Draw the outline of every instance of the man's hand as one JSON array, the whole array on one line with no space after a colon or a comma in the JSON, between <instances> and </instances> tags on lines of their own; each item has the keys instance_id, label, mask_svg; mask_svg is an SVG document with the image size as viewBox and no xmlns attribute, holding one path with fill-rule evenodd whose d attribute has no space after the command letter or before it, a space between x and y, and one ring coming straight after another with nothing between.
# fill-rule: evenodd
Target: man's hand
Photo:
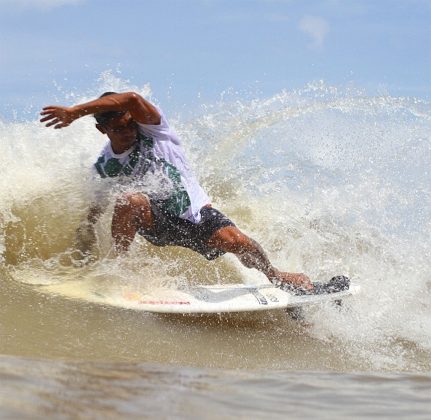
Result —
<instances>
[{"instance_id":1,"label":"man's hand","mask_svg":"<svg viewBox=\"0 0 431 420\"><path fill-rule=\"evenodd\" d=\"M46 127L54 126L55 129L60 129L68 126L75 120L80 117L79 116L72 107L54 106L47 106L46 108L45 106L40 114L45 117L40 120L40 122L47 122Z\"/></svg>"},{"instance_id":2,"label":"man's hand","mask_svg":"<svg viewBox=\"0 0 431 420\"><path fill-rule=\"evenodd\" d=\"M302 273L295 273L281 272L277 270L276 271L270 281L279 281L283 283L287 283L295 287L302 288L308 290L313 289L313 285L310 280L308 276Z\"/></svg>"}]
</instances>

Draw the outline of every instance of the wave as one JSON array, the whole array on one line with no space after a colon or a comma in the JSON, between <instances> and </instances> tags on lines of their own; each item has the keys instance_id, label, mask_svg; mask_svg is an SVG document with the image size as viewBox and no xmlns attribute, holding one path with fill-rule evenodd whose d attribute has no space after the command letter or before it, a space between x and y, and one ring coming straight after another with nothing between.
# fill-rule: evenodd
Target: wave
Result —
<instances>
[{"instance_id":1,"label":"wave","mask_svg":"<svg viewBox=\"0 0 431 420\"><path fill-rule=\"evenodd\" d=\"M431 350L430 291L431 184L429 168L431 160L431 114L428 102L412 98L370 97L361 91L329 86L318 81L298 91L285 91L266 99L224 98L218 102L203 106L196 116L188 120L179 117L170 121L183 140L188 156L202 184L212 197L214 205L226 213L245 231L261 243L277 267L291 271L302 271L317 279L326 279L335 274L346 274L362 285L362 294L349 302L348 310L338 313L330 306L308 311L306 317L313 325L309 332L321 341L335 341L347 351L372 362L376 367L400 369L428 363ZM3 268L19 282L49 285L77 280L100 287L149 287L155 283L174 285L184 282L264 282L259 273L244 269L231 257L208 263L188 250L170 248L158 249L138 239L127 256L114 260L107 258L111 246L109 210L97 227L99 242L96 260L84 267L74 247L75 229L88 210L91 185L89 169L104 143L104 138L94 128L92 118L85 118L62 130L48 130L36 121L0 123L2 174L0 181L0 247ZM135 90L151 97L150 86L135 87L106 73L100 82L100 89ZM86 96L73 98L76 103L97 95L87 91Z\"/></svg>"}]
</instances>

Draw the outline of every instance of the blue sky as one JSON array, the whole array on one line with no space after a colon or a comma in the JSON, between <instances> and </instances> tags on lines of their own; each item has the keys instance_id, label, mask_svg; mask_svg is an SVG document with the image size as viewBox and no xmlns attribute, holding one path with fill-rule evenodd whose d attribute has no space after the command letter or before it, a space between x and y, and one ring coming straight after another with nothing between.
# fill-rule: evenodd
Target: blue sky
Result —
<instances>
[{"instance_id":1,"label":"blue sky","mask_svg":"<svg viewBox=\"0 0 431 420\"><path fill-rule=\"evenodd\" d=\"M320 79L333 86L353 84L371 94L382 93L431 99L431 0L160 0L154 1L122 0L0 0L0 90L2 95L0 118L33 119L41 106L58 101L64 102L65 93L97 93L98 79L103 71L110 71L138 86L150 83L155 98L166 108L173 110L218 100L223 91L230 89L246 96L268 97L284 89L300 89L310 82Z\"/></svg>"}]
</instances>

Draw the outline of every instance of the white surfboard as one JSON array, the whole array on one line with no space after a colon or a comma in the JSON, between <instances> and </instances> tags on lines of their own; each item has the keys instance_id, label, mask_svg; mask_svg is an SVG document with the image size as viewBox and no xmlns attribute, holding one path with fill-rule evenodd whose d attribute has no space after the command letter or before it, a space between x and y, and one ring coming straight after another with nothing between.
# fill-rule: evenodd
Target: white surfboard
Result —
<instances>
[{"instance_id":1,"label":"white surfboard","mask_svg":"<svg viewBox=\"0 0 431 420\"><path fill-rule=\"evenodd\" d=\"M308 294L298 295L291 291L282 290L285 286L266 283L258 285L233 284L201 285L186 287L180 289L155 287L148 287L148 289L136 288L131 285L108 282L103 282L101 278L91 282L81 279L41 286L40 291L103 305L148 312L172 314L209 314L263 311L292 308L332 301L338 301L358 293L360 289L359 285L352 284L348 278L343 276L336 276L326 283L314 283L314 294Z\"/></svg>"},{"instance_id":2,"label":"white surfboard","mask_svg":"<svg viewBox=\"0 0 431 420\"><path fill-rule=\"evenodd\" d=\"M209 314L214 313L222 313L256 311L263 311L296 307L324 302L340 300L359 292L359 286L351 284L348 290L326 294L312 295L297 295L284 291L273 285L248 286L243 284L226 284L224 285L201 285L182 290L168 289L158 289L146 292L136 292L128 291L110 301L109 304L142 311L162 313L182 314L203 313Z\"/></svg>"}]
</instances>

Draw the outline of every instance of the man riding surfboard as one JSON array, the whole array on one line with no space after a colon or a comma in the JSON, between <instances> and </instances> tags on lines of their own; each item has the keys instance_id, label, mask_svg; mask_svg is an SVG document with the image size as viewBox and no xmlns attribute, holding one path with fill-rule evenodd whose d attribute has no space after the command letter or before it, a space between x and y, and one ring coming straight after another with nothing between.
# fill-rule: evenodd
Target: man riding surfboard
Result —
<instances>
[{"instance_id":1,"label":"man riding surfboard","mask_svg":"<svg viewBox=\"0 0 431 420\"><path fill-rule=\"evenodd\" d=\"M246 267L259 269L273 283L283 283L292 287L308 290L314 288L306 274L283 272L274 267L259 244L247 236L226 216L211 206L209 198L200 186L187 162L178 136L170 127L162 111L138 94L133 92L122 93L106 92L96 100L70 107L52 105L43 108L41 122L45 122L47 127L59 129L69 126L75 120L87 115L94 115L97 129L108 136L109 140L94 165L95 172L103 179L136 182L147 187L144 193L141 188L119 194L116 199L111 227L114 249L118 252L127 251L137 233L143 236L150 242L158 246L175 245L189 248L212 260L228 252L235 254ZM94 226L105 208L99 203L93 203L90 208L85 224L86 228L78 231L78 237L85 231L94 233ZM88 252L91 245L80 240L82 252Z\"/></svg>"}]
</instances>

